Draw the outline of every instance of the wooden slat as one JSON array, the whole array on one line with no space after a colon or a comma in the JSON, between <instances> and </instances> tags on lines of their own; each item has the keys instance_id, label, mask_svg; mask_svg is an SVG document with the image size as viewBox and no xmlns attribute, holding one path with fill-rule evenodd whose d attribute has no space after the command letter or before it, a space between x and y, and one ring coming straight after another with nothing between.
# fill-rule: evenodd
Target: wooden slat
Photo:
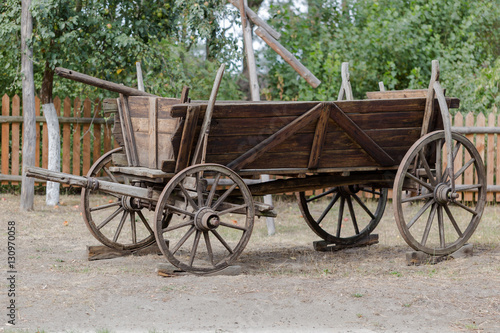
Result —
<instances>
[{"instance_id":1,"label":"wooden slat","mask_svg":"<svg viewBox=\"0 0 500 333\"><path fill-rule=\"evenodd\" d=\"M494 161L495 161L494 157L495 151L495 139L494 141L496 135L492 134L488 134L487 143L487 157L486 161L487 169L486 171L487 175L487 185L494 185L495 165ZM495 127L496 118L494 113L490 113L488 116L488 127ZM487 202L494 202L494 194L491 192L487 192Z\"/></svg>"},{"instance_id":2,"label":"wooden slat","mask_svg":"<svg viewBox=\"0 0 500 333\"><path fill-rule=\"evenodd\" d=\"M36 131L36 138L35 159L35 166L38 167L40 166L40 138L41 134L40 123L36 121L35 125ZM35 116L40 116L40 100L36 95L35 98Z\"/></svg>"},{"instance_id":3,"label":"wooden slat","mask_svg":"<svg viewBox=\"0 0 500 333\"><path fill-rule=\"evenodd\" d=\"M149 124L148 133L149 137L148 156L148 164L149 168L154 169L158 168L158 149L157 151L158 145L157 141L158 139L158 132L157 125L158 127L157 111L157 107L156 98L149 98Z\"/></svg>"},{"instance_id":4,"label":"wooden slat","mask_svg":"<svg viewBox=\"0 0 500 333\"><path fill-rule=\"evenodd\" d=\"M80 161L81 161L80 157L81 153L81 127L78 123L73 125L73 147L72 174L79 176L81 175ZM81 114L81 103L79 98L75 98L74 102L73 113L73 117L79 118Z\"/></svg>"},{"instance_id":5,"label":"wooden slat","mask_svg":"<svg viewBox=\"0 0 500 333\"><path fill-rule=\"evenodd\" d=\"M101 135L101 125L99 124L94 124L93 133L93 153L92 160L94 164L96 162L101 155L101 142L102 144ZM94 102L94 114L96 117L100 117L102 112L101 109L102 105L99 100L100 99L96 99Z\"/></svg>"},{"instance_id":6,"label":"wooden slat","mask_svg":"<svg viewBox=\"0 0 500 333\"><path fill-rule=\"evenodd\" d=\"M190 87L186 86L184 86L181 94L180 103L187 103L189 99L189 93Z\"/></svg>"},{"instance_id":7,"label":"wooden slat","mask_svg":"<svg viewBox=\"0 0 500 333\"><path fill-rule=\"evenodd\" d=\"M200 111L200 106L189 106L187 110L187 114L186 116L181 139L180 138L179 150L176 163L175 172L179 172L185 168L189 165L190 154L193 147L195 136L195 131L197 124ZM209 138L209 144L210 142L210 136ZM230 146L228 144L228 149ZM208 146L210 147L210 143Z\"/></svg>"},{"instance_id":8,"label":"wooden slat","mask_svg":"<svg viewBox=\"0 0 500 333\"><path fill-rule=\"evenodd\" d=\"M331 109L330 116L346 133L349 136L363 148L367 153L370 156L378 163L383 166L394 165L395 161L375 142L352 120L334 103L331 103Z\"/></svg>"},{"instance_id":9,"label":"wooden slat","mask_svg":"<svg viewBox=\"0 0 500 333\"><path fill-rule=\"evenodd\" d=\"M82 175L86 175L90 168L91 154L91 139L90 124L83 124L83 130L82 143L83 141L82 150ZM87 118L91 118L91 102L88 97L84 100L83 111L83 116Z\"/></svg>"},{"instance_id":10,"label":"wooden slat","mask_svg":"<svg viewBox=\"0 0 500 333\"><path fill-rule=\"evenodd\" d=\"M401 90L383 91L367 92L366 94L368 99L383 99L406 98L426 98L428 89L409 89L407 90Z\"/></svg>"},{"instance_id":11,"label":"wooden slat","mask_svg":"<svg viewBox=\"0 0 500 333\"><path fill-rule=\"evenodd\" d=\"M10 127L9 123L2 123L2 139L1 146L2 150L1 157L1 172L4 176L9 174L9 147L10 149L9 141ZM10 116L10 98L5 93L2 98L2 116ZM9 182L3 181L1 183L3 186Z\"/></svg>"},{"instance_id":12,"label":"wooden slat","mask_svg":"<svg viewBox=\"0 0 500 333\"><path fill-rule=\"evenodd\" d=\"M20 175L20 165L19 161L20 153L20 128L19 124L14 124L13 122L12 126L11 135L12 144L11 151L11 175ZM18 95L15 95L12 100L12 116L16 116L20 115L20 99ZM18 183L16 182L12 182L13 185Z\"/></svg>"},{"instance_id":13,"label":"wooden slat","mask_svg":"<svg viewBox=\"0 0 500 333\"><path fill-rule=\"evenodd\" d=\"M318 167L319 163L326 137L328 125L328 122L330 118L330 108L324 106L321 111L321 114L316 125L316 130L315 132L312 146L309 160L308 167L309 168L313 169Z\"/></svg>"},{"instance_id":14,"label":"wooden slat","mask_svg":"<svg viewBox=\"0 0 500 333\"><path fill-rule=\"evenodd\" d=\"M496 152L496 167L497 165L496 172L496 178L497 182L496 185L500 185L500 137L498 136L497 135ZM499 202L500 202L500 192L497 192L496 195L496 201ZM497 124L499 124L500 126L500 114L497 119Z\"/></svg>"},{"instance_id":15,"label":"wooden slat","mask_svg":"<svg viewBox=\"0 0 500 333\"><path fill-rule=\"evenodd\" d=\"M63 151L62 162L62 173L71 173L71 159L70 148L71 140L70 142L71 130L71 126L68 122L62 125L63 129L62 134L63 139L62 142L63 148L62 146ZM71 117L71 100L66 96L63 103L63 113L64 117Z\"/></svg>"},{"instance_id":16,"label":"wooden slat","mask_svg":"<svg viewBox=\"0 0 500 333\"><path fill-rule=\"evenodd\" d=\"M454 162L454 170L457 171L463 166L463 148L461 148L458 152ZM458 127L462 127L464 122L463 116L461 113L457 113L454 118L454 126ZM456 179L455 182L456 185L460 185L463 184L463 175L462 175ZM442 161L446 159L444 155ZM458 198L461 199L463 198Z\"/></svg>"},{"instance_id":17,"label":"wooden slat","mask_svg":"<svg viewBox=\"0 0 500 333\"><path fill-rule=\"evenodd\" d=\"M260 156L270 149L286 140L301 129L302 127L306 126L315 120L320 116L320 109L324 106L321 102L306 113L299 117L283 128L263 141L259 144L242 155L235 160L228 164L228 167L237 171L243 168L247 165L255 160Z\"/></svg>"},{"instance_id":18,"label":"wooden slat","mask_svg":"<svg viewBox=\"0 0 500 333\"><path fill-rule=\"evenodd\" d=\"M485 155L485 134L476 134L476 140L475 145L477 149L479 154L484 162L486 162ZM476 118L476 126L481 127L485 127L486 125L486 119L483 113L480 113ZM475 196L475 200L478 200L476 192L474 195ZM478 179L474 179L474 182L477 183Z\"/></svg>"},{"instance_id":19,"label":"wooden slat","mask_svg":"<svg viewBox=\"0 0 500 333\"><path fill-rule=\"evenodd\" d=\"M48 169L48 127L46 122L43 122L42 127L42 168ZM42 116L45 118L45 115ZM43 114L43 109L42 112Z\"/></svg>"},{"instance_id":20,"label":"wooden slat","mask_svg":"<svg viewBox=\"0 0 500 333\"><path fill-rule=\"evenodd\" d=\"M473 178L473 168L471 167L464 172L464 184L468 185L469 184L473 184L474 179ZM474 115L470 112L466 115L465 120L465 125L468 126L474 126ZM465 201L472 201L473 199L473 193L471 192L465 192L464 197ZM472 134L470 134L465 136L474 144L474 135ZM470 155L466 150L465 155L465 163L471 159Z\"/></svg>"}]
</instances>

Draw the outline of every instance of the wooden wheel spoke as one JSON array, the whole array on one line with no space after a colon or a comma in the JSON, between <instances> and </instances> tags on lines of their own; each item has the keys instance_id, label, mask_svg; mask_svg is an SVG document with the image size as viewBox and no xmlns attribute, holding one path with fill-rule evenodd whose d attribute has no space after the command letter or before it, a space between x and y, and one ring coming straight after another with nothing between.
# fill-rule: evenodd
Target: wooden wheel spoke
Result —
<instances>
[{"instance_id":1,"label":"wooden wheel spoke","mask_svg":"<svg viewBox=\"0 0 500 333\"><path fill-rule=\"evenodd\" d=\"M438 206L437 208L438 218L438 226L439 232L440 244L441 248L444 248L445 246L445 240L444 223L442 206Z\"/></svg>"},{"instance_id":2,"label":"wooden wheel spoke","mask_svg":"<svg viewBox=\"0 0 500 333\"><path fill-rule=\"evenodd\" d=\"M372 190L366 189L365 190L364 188L360 190L363 192L370 193L372 194L381 196L382 194L381 192L377 191L376 192L373 188Z\"/></svg>"},{"instance_id":3,"label":"wooden wheel spoke","mask_svg":"<svg viewBox=\"0 0 500 333\"><path fill-rule=\"evenodd\" d=\"M346 202L347 200L348 207L351 217L351 218L356 235L360 234L359 229L357 222L356 217L353 206L352 201L350 197L347 197Z\"/></svg>"},{"instance_id":4,"label":"wooden wheel spoke","mask_svg":"<svg viewBox=\"0 0 500 333\"><path fill-rule=\"evenodd\" d=\"M201 235L201 231L197 230L196 229L196 233L191 252L190 256L189 265L190 266L192 267L196 254L197 250Z\"/></svg>"},{"instance_id":5,"label":"wooden wheel spoke","mask_svg":"<svg viewBox=\"0 0 500 333\"><path fill-rule=\"evenodd\" d=\"M344 210L345 203L345 199L342 195L341 197L341 200L339 210L337 224L338 222L337 227L336 237L339 238L340 238L342 223L343 214Z\"/></svg>"},{"instance_id":6,"label":"wooden wheel spoke","mask_svg":"<svg viewBox=\"0 0 500 333\"><path fill-rule=\"evenodd\" d=\"M222 175L221 173L218 173L215 178L212 186L206 201L205 204L205 206L210 207L211 204L215 194L218 183Z\"/></svg>"},{"instance_id":7,"label":"wooden wheel spoke","mask_svg":"<svg viewBox=\"0 0 500 333\"><path fill-rule=\"evenodd\" d=\"M219 216L223 216L224 215L232 212L238 210L247 208L248 206L247 204L243 204L241 205L236 205L223 211L220 211L218 214Z\"/></svg>"},{"instance_id":8,"label":"wooden wheel spoke","mask_svg":"<svg viewBox=\"0 0 500 333\"><path fill-rule=\"evenodd\" d=\"M186 241L196 230L194 226L194 224L179 241L171 251L173 255L174 254L179 250L179 249Z\"/></svg>"},{"instance_id":9,"label":"wooden wheel spoke","mask_svg":"<svg viewBox=\"0 0 500 333\"><path fill-rule=\"evenodd\" d=\"M113 174L107 167L103 167L104 172L111 178L113 182L118 183L119 183L115 176Z\"/></svg>"},{"instance_id":10,"label":"wooden wheel spoke","mask_svg":"<svg viewBox=\"0 0 500 333\"><path fill-rule=\"evenodd\" d=\"M154 235L154 233L150 226L148 222L141 211L139 211L137 212L141 220L150 234L153 235Z\"/></svg>"},{"instance_id":11,"label":"wooden wheel spoke","mask_svg":"<svg viewBox=\"0 0 500 333\"><path fill-rule=\"evenodd\" d=\"M214 259L213 252L210 240L208 231L204 231L203 233L208 255L210 261L213 266L214 264Z\"/></svg>"},{"instance_id":12,"label":"wooden wheel spoke","mask_svg":"<svg viewBox=\"0 0 500 333\"><path fill-rule=\"evenodd\" d=\"M107 224L123 210L125 209L121 206L100 224L97 227L98 230L102 229L106 224Z\"/></svg>"},{"instance_id":13,"label":"wooden wheel spoke","mask_svg":"<svg viewBox=\"0 0 500 333\"><path fill-rule=\"evenodd\" d=\"M447 215L456 231L460 238L464 237L463 236L463 234L458 225L449 208L447 205L445 205L443 206Z\"/></svg>"},{"instance_id":14,"label":"wooden wheel spoke","mask_svg":"<svg viewBox=\"0 0 500 333\"><path fill-rule=\"evenodd\" d=\"M417 201L419 200L431 198L434 196L434 193L428 193L426 194L420 195L406 198L402 199L401 200L402 203Z\"/></svg>"},{"instance_id":15,"label":"wooden wheel spoke","mask_svg":"<svg viewBox=\"0 0 500 333\"><path fill-rule=\"evenodd\" d=\"M175 206L169 205L170 204L165 204L165 208L166 208L172 211L185 215L192 217L194 217L195 214L182 209Z\"/></svg>"},{"instance_id":16,"label":"wooden wheel spoke","mask_svg":"<svg viewBox=\"0 0 500 333\"><path fill-rule=\"evenodd\" d=\"M202 207L203 205L203 194L201 186L202 182L201 183L202 172L200 172L196 174L196 188L198 199L198 207Z\"/></svg>"},{"instance_id":17,"label":"wooden wheel spoke","mask_svg":"<svg viewBox=\"0 0 500 333\"><path fill-rule=\"evenodd\" d=\"M335 187L331 189L322 193L316 196L314 196L310 198L306 199L306 202L310 202L321 198L334 192L337 192L338 189Z\"/></svg>"},{"instance_id":18,"label":"wooden wheel spoke","mask_svg":"<svg viewBox=\"0 0 500 333\"><path fill-rule=\"evenodd\" d=\"M462 168L455 173L454 178L455 180L468 168L475 162L475 159L473 158L471 158L468 162L464 164Z\"/></svg>"},{"instance_id":19,"label":"wooden wheel spoke","mask_svg":"<svg viewBox=\"0 0 500 333\"><path fill-rule=\"evenodd\" d=\"M105 209L116 206L121 205L121 201L117 201L117 202L112 203L99 206L95 207L93 207L89 209L91 212Z\"/></svg>"},{"instance_id":20,"label":"wooden wheel spoke","mask_svg":"<svg viewBox=\"0 0 500 333\"><path fill-rule=\"evenodd\" d=\"M221 243L229 252L231 254L235 253L234 252L231 248L218 232L215 230L211 230L211 231Z\"/></svg>"},{"instance_id":21,"label":"wooden wheel spoke","mask_svg":"<svg viewBox=\"0 0 500 333\"><path fill-rule=\"evenodd\" d=\"M132 243L135 244L137 243L137 232L136 228L135 213L134 211L131 211L130 214L131 227L132 237Z\"/></svg>"},{"instance_id":22,"label":"wooden wheel spoke","mask_svg":"<svg viewBox=\"0 0 500 333\"><path fill-rule=\"evenodd\" d=\"M242 227L236 224L232 224L226 223L221 221L220 224L222 226L223 226L234 229L245 231L248 229L244 227Z\"/></svg>"},{"instance_id":23,"label":"wooden wheel spoke","mask_svg":"<svg viewBox=\"0 0 500 333\"><path fill-rule=\"evenodd\" d=\"M435 201L436 200L432 199L428 201L427 202L416 214L411 221L407 224L407 228L410 229L415 223L423 214Z\"/></svg>"},{"instance_id":24,"label":"wooden wheel spoke","mask_svg":"<svg viewBox=\"0 0 500 333\"><path fill-rule=\"evenodd\" d=\"M419 153L420 160L421 160L427 175L432 185L434 186L437 184L436 180L432 174L432 173L431 169L424 155L422 150L420 150Z\"/></svg>"},{"instance_id":25,"label":"wooden wheel spoke","mask_svg":"<svg viewBox=\"0 0 500 333\"><path fill-rule=\"evenodd\" d=\"M168 226L168 227L162 229L162 233L169 232L178 229L188 226L193 226L194 222L194 220L189 220L189 221L172 226Z\"/></svg>"},{"instance_id":26,"label":"wooden wheel spoke","mask_svg":"<svg viewBox=\"0 0 500 333\"><path fill-rule=\"evenodd\" d=\"M317 219L316 223L319 224L321 223L324 218L328 213L331 209L338 199L340 195L341 194L337 193L335 195L330 202L326 208L323 212L321 216Z\"/></svg>"},{"instance_id":27,"label":"wooden wheel spoke","mask_svg":"<svg viewBox=\"0 0 500 333\"><path fill-rule=\"evenodd\" d=\"M216 202L211 208L214 210L216 210L221 203L224 202L224 201L234 189L238 186L237 184L233 184L230 188L225 191L223 195L219 197L219 198Z\"/></svg>"},{"instance_id":28,"label":"wooden wheel spoke","mask_svg":"<svg viewBox=\"0 0 500 333\"><path fill-rule=\"evenodd\" d=\"M185 188L182 184L183 183L179 183L178 185L187 201L194 209L194 210L198 210L199 208L199 207L193 200Z\"/></svg>"},{"instance_id":29,"label":"wooden wheel spoke","mask_svg":"<svg viewBox=\"0 0 500 333\"><path fill-rule=\"evenodd\" d=\"M406 177L407 177L413 180L423 186L427 188L431 191L434 191L434 189L432 185L423 181L415 176L408 172L406 172Z\"/></svg>"},{"instance_id":30,"label":"wooden wheel spoke","mask_svg":"<svg viewBox=\"0 0 500 333\"><path fill-rule=\"evenodd\" d=\"M469 207L468 207L457 201L451 201L452 204L456 205L469 212L475 216L478 214L477 212Z\"/></svg>"},{"instance_id":31,"label":"wooden wheel spoke","mask_svg":"<svg viewBox=\"0 0 500 333\"><path fill-rule=\"evenodd\" d=\"M352 196L364 211L373 219L377 218L376 217L362 201L355 193L353 196Z\"/></svg>"},{"instance_id":32,"label":"wooden wheel spoke","mask_svg":"<svg viewBox=\"0 0 500 333\"><path fill-rule=\"evenodd\" d=\"M124 214L123 214L119 224L113 238L113 242L117 242L118 239L123 227L129 212L125 211Z\"/></svg>"},{"instance_id":33,"label":"wooden wheel spoke","mask_svg":"<svg viewBox=\"0 0 500 333\"><path fill-rule=\"evenodd\" d=\"M454 162L458 154L459 150L462 145L461 142L457 142L454 148L452 159ZM448 169L447 167L443 174L442 178L442 182L446 182L449 175L448 174Z\"/></svg>"},{"instance_id":34,"label":"wooden wheel spoke","mask_svg":"<svg viewBox=\"0 0 500 333\"><path fill-rule=\"evenodd\" d=\"M437 208L437 204L434 204L430 212L429 216L427 220L426 226L423 234L421 243L425 246L426 242L427 242L428 236L430 232L431 227L434 219Z\"/></svg>"},{"instance_id":35,"label":"wooden wheel spoke","mask_svg":"<svg viewBox=\"0 0 500 333\"><path fill-rule=\"evenodd\" d=\"M443 182L442 181L443 177L442 176L442 158L441 154L442 150L441 151L442 143L442 139L439 139L436 143L436 165L435 163L436 169L436 179L437 183Z\"/></svg>"}]
</instances>

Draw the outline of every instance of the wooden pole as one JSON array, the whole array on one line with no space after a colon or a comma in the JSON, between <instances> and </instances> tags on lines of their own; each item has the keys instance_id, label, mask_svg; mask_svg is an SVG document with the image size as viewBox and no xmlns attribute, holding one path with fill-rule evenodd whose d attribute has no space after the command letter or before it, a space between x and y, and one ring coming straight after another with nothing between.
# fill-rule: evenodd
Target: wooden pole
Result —
<instances>
[{"instance_id":1,"label":"wooden pole","mask_svg":"<svg viewBox=\"0 0 500 333\"><path fill-rule=\"evenodd\" d=\"M22 144L23 148L22 154L23 160L23 176L21 190L21 194L20 209L25 211L34 209L34 179L26 177L26 169L35 165L36 151L35 153L36 141L36 133L35 94L32 56L33 58L33 50L27 46L27 41L32 35L33 26L32 25L32 17L30 11L31 0L22 0L21 27L21 50L22 72L23 76L22 81L23 103L24 129L24 135Z\"/></svg>"},{"instance_id":2,"label":"wooden pole","mask_svg":"<svg viewBox=\"0 0 500 333\"><path fill-rule=\"evenodd\" d=\"M257 15L253 10L249 8L247 4L246 3L244 10L246 13L249 19L256 25L266 30L273 38L278 39L282 36L280 33L274 29ZM229 0L229 2L241 11L242 9L239 0Z\"/></svg>"},{"instance_id":3,"label":"wooden pole","mask_svg":"<svg viewBox=\"0 0 500 333\"><path fill-rule=\"evenodd\" d=\"M145 91L143 79L141 64L138 60L136 63L137 74L138 90L142 91L143 92Z\"/></svg>"},{"instance_id":4,"label":"wooden pole","mask_svg":"<svg viewBox=\"0 0 500 333\"><path fill-rule=\"evenodd\" d=\"M54 104L51 103L42 105L44 115L47 119L48 137L49 152L48 155L48 170L60 172L60 135L58 118ZM46 187L46 205L51 206L56 206L59 202L59 192L60 184L56 182L48 181Z\"/></svg>"},{"instance_id":5,"label":"wooden pole","mask_svg":"<svg viewBox=\"0 0 500 333\"><path fill-rule=\"evenodd\" d=\"M317 78L302 64L298 61L296 57L292 54L285 48L266 31L262 28L258 28L255 32L261 38L276 52L295 70L314 88L318 87L321 81Z\"/></svg>"}]
</instances>

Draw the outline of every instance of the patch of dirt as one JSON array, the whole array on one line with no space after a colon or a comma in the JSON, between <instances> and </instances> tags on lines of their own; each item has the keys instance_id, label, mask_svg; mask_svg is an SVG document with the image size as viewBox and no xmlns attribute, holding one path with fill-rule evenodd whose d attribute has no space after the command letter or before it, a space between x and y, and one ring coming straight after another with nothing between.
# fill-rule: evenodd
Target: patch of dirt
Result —
<instances>
[{"instance_id":1,"label":"patch of dirt","mask_svg":"<svg viewBox=\"0 0 500 333\"><path fill-rule=\"evenodd\" d=\"M301 220L297 205L292 202L278 202L277 207L280 214L276 220L277 235L266 236L265 220L257 220L254 232L247 247L236 264L242 267L242 275L202 277L187 275L168 278L157 276L155 270L158 263L167 261L164 257L155 255L139 257L132 256L91 262L87 260L86 245L100 245L87 230L80 214L78 196L65 196L58 208L44 207L44 197L36 197L36 212L19 212L19 196L0 195L0 207L2 219L2 245L6 243L8 221L16 221L16 239L17 263L16 302L18 306L16 326L2 326L4 332L20 329L28 331L118 332L129 331L171 332L186 331L229 332L239 331L392 332L500 332L500 248L496 206L486 207L484 228L480 225L471 241L474 245L474 257L442 262L436 265L406 266L405 254L410 249L399 237L392 216L391 205L387 205L385 218L375 232L380 235L380 243L369 247L354 248L332 253L315 252L311 242L318 239ZM8 301L5 282L1 305L4 309ZM5 264L6 249L4 245L1 249Z\"/></svg>"}]
</instances>

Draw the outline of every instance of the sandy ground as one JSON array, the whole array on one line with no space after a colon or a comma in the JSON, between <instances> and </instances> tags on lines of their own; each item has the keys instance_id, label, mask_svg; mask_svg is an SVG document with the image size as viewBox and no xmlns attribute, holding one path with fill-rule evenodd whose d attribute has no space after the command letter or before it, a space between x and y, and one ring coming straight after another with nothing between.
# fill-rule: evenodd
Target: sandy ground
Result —
<instances>
[{"instance_id":1,"label":"sandy ground","mask_svg":"<svg viewBox=\"0 0 500 333\"><path fill-rule=\"evenodd\" d=\"M249 244L237 263L242 267L242 275L203 277L188 275L166 278L155 274L156 264L167 261L161 256L126 257L97 261L87 261L86 245L99 245L87 230L79 213L79 196L62 197L63 204L57 208L44 208L42 196L36 199L37 211L29 213L19 213L19 196L0 195L0 207L2 244L6 244L8 220L16 221L16 326L3 325L0 331L51 332L169 332L192 331L215 332L434 332L500 332L500 255L498 222L499 210L496 206L487 208L485 225L480 227L470 242L474 244L474 257L452 260L435 265L407 266L404 253L410 249L399 239L389 204L383 221L375 232L380 234L380 244L333 253L314 252L310 243L318 238L300 220L297 205L291 201L276 205L282 214L276 221L278 234L272 237L266 236L265 221L259 219ZM9 300L7 294L8 284L4 281L1 302L5 313ZM2 245L3 276L8 277L6 245Z\"/></svg>"}]
</instances>

